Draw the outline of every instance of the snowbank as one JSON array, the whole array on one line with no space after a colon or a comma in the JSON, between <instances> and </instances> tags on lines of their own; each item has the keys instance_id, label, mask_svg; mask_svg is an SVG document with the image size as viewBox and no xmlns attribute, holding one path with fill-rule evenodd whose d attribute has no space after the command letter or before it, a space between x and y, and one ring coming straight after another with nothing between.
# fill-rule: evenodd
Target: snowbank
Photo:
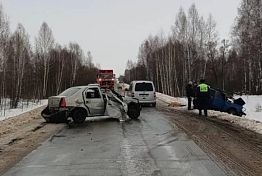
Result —
<instances>
[{"instance_id":1,"label":"snowbank","mask_svg":"<svg viewBox=\"0 0 262 176\"><path fill-rule=\"evenodd\" d=\"M182 105L187 105L187 99L185 98L175 97L171 97L171 96L156 92L158 93L156 93L157 99L158 97L161 101L165 101L164 102L169 104L173 102L176 102Z\"/></svg>"},{"instance_id":2,"label":"snowbank","mask_svg":"<svg viewBox=\"0 0 262 176\"><path fill-rule=\"evenodd\" d=\"M215 117L219 119L225 120L238 125L242 127L256 132L262 134L262 113L260 110L260 106L258 105L261 105L262 96L242 96L246 103L245 107L246 109L247 116L240 117L238 116L231 115L227 113L224 113L216 111L209 111L209 116L211 116ZM176 102L180 104L185 105L187 104L187 98L173 97L161 93L157 93L157 98L169 104L173 103L171 102ZM187 110L186 106L182 107L175 107L177 108ZM192 112L198 113L198 110L192 110Z\"/></svg>"},{"instance_id":3,"label":"snowbank","mask_svg":"<svg viewBox=\"0 0 262 176\"><path fill-rule=\"evenodd\" d=\"M252 95L245 95L240 97L247 103L244 106L246 110L245 114L246 113L247 114L246 118L262 122L262 96Z\"/></svg>"},{"instance_id":4,"label":"snowbank","mask_svg":"<svg viewBox=\"0 0 262 176\"><path fill-rule=\"evenodd\" d=\"M48 101L49 100L41 100L38 102L20 102L18 106L18 108L14 109L9 109L7 106L5 112L4 110L0 110L0 121L11 117L17 116L19 115L27 112L40 107L43 106L47 105Z\"/></svg>"}]
</instances>

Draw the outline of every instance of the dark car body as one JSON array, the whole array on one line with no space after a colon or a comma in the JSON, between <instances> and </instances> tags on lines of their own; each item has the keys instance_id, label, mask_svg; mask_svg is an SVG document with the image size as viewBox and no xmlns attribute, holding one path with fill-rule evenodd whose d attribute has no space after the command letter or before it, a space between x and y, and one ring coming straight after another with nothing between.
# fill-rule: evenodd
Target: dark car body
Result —
<instances>
[{"instance_id":1,"label":"dark car body","mask_svg":"<svg viewBox=\"0 0 262 176\"><path fill-rule=\"evenodd\" d=\"M231 114L240 116L245 115L243 106L245 103L243 99L241 98L235 99L229 99L223 91L210 88L210 96L209 107L208 109L217 111L226 112ZM198 100L196 99L195 98L193 102L194 104L194 108L198 109Z\"/></svg>"}]
</instances>

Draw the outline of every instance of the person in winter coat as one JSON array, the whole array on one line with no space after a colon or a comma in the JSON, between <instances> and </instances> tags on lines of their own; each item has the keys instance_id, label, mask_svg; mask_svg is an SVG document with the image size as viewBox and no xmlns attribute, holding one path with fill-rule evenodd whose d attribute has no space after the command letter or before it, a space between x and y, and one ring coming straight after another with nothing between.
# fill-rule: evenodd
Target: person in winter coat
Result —
<instances>
[{"instance_id":1,"label":"person in winter coat","mask_svg":"<svg viewBox=\"0 0 262 176\"><path fill-rule=\"evenodd\" d=\"M199 115L202 115L202 110L204 110L204 115L207 116L207 110L209 106L210 102L210 87L206 84L204 79L201 79L199 85L197 86L196 95L197 101L198 103Z\"/></svg>"},{"instance_id":2,"label":"person in winter coat","mask_svg":"<svg viewBox=\"0 0 262 176\"><path fill-rule=\"evenodd\" d=\"M191 110L192 98L193 96L194 98L194 92L192 80L191 82L190 80L186 87L186 94L188 101L188 110Z\"/></svg>"}]
</instances>

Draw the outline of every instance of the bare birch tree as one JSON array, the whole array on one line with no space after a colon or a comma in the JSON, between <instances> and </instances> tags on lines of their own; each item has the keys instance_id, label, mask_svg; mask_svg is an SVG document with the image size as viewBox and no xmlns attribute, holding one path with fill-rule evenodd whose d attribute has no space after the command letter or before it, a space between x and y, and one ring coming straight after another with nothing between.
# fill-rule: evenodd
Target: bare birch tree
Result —
<instances>
[{"instance_id":1,"label":"bare birch tree","mask_svg":"<svg viewBox=\"0 0 262 176\"><path fill-rule=\"evenodd\" d=\"M79 66L80 62L82 59L83 53L79 45L74 43L70 43L69 46L71 53L71 72L72 70L71 77L70 86L73 86L75 83L77 70Z\"/></svg>"},{"instance_id":2,"label":"bare birch tree","mask_svg":"<svg viewBox=\"0 0 262 176\"><path fill-rule=\"evenodd\" d=\"M30 58L30 49L29 37L25 30L25 29L22 24L18 24L17 28L13 35L11 36L11 40L13 51L13 82L14 88L13 86L14 92L12 93L14 93L12 98L11 105L12 108L16 108L21 97L22 91L23 82L25 70L25 66L26 62L29 62Z\"/></svg>"},{"instance_id":3,"label":"bare birch tree","mask_svg":"<svg viewBox=\"0 0 262 176\"><path fill-rule=\"evenodd\" d=\"M54 38L52 32L52 31L49 27L46 22L44 22L41 27L39 31L38 37L36 39L36 52L39 56L39 59L42 61L44 69L43 72L43 80L42 87L43 85L42 92L42 97L46 97L48 80L49 74L50 60L50 56L49 54L54 45Z\"/></svg>"},{"instance_id":4,"label":"bare birch tree","mask_svg":"<svg viewBox=\"0 0 262 176\"><path fill-rule=\"evenodd\" d=\"M65 54L62 51L62 50L61 46L57 45L55 48L56 52L57 50L56 54L58 55L56 55L58 64L57 65L56 83L56 94L58 94L61 90L63 74L65 66L65 60L63 56Z\"/></svg>"},{"instance_id":5,"label":"bare birch tree","mask_svg":"<svg viewBox=\"0 0 262 176\"><path fill-rule=\"evenodd\" d=\"M9 27L9 23L5 14L4 13L3 8L1 3L0 6L0 74L1 72L0 79L0 101L1 109L0 107L1 111L3 107L4 111L4 116L5 114L5 104L6 91L6 68L7 54L6 52L7 44L10 32ZM4 104L2 107L3 102Z\"/></svg>"}]
</instances>

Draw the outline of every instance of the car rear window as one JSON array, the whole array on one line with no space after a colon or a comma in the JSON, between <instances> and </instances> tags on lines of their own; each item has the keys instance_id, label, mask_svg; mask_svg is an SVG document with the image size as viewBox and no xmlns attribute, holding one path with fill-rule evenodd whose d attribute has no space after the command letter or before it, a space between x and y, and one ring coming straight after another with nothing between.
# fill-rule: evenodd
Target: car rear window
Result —
<instances>
[{"instance_id":1,"label":"car rear window","mask_svg":"<svg viewBox=\"0 0 262 176\"><path fill-rule=\"evenodd\" d=\"M136 83L135 86L135 91L153 91L153 87L152 83Z\"/></svg>"},{"instance_id":2,"label":"car rear window","mask_svg":"<svg viewBox=\"0 0 262 176\"><path fill-rule=\"evenodd\" d=\"M61 96L70 96L74 94L80 90L82 88L70 88L66 90L60 94L58 95Z\"/></svg>"}]
</instances>

